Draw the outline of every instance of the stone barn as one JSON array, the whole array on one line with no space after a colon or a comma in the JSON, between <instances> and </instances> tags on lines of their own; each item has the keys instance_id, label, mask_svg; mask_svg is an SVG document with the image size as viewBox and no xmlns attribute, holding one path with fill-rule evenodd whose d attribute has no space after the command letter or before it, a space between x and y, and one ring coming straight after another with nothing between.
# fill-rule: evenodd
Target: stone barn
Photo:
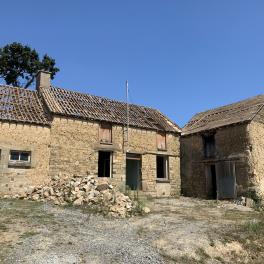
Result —
<instances>
[{"instance_id":1,"label":"stone barn","mask_svg":"<svg viewBox=\"0 0 264 264\"><path fill-rule=\"evenodd\" d=\"M183 129L181 141L181 168L182 190L182 195L216 199L232 199L241 196L251 196L256 194L263 197L264 187L264 94L239 102L196 114L187 124Z\"/></svg>"},{"instance_id":2,"label":"stone barn","mask_svg":"<svg viewBox=\"0 0 264 264\"><path fill-rule=\"evenodd\" d=\"M50 81L50 74L42 71L37 75L36 91L3 85L0 85L0 194L21 193L31 185L42 184L49 181L51 177L58 176L63 177L75 175L93 175L103 180L107 180L122 188L126 186L133 190L140 190L149 195L158 197L176 195L180 194L180 130L178 126L157 110L147 107L129 104L129 125L127 129L127 104L125 103L96 96L76 92L51 86Z\"/></svg>"}]
</instances>

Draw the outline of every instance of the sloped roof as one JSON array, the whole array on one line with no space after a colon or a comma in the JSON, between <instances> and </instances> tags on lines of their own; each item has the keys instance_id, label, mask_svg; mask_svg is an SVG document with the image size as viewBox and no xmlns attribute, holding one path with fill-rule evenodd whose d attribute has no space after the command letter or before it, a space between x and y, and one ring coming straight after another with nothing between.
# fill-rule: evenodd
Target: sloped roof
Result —
<instances>
[{"instance_id":1,"label":"sloped roof","mask_svg":"<svg viewBox=\"0 0 264 264\"><path fill-rule=\"evenodd\" d=\"M55 87L41 88L43 97L51 113L61 115L78 118L93 120L105 121L120 124L127 124L127 107L126 103L97 96L77 92ZM130 104L129 107L129 122L130 126L149 129L160 130L171 132L180 132L180 128L157 110L147 107Z\"/></svg>"},{"instance_id":2,"label":"sloped roof","mask_svg":"<svg viewBox=\"0 0 264 264\"><path fill-rule=\"evenodd\" d=\"M0 120L23 122L35 124L48 125L50 124L47 113L46 113L42 103L38 97L37 92L30 90L15 87L4 85L0 85Z\"/></svg>"},{"instance_id":3,"label":"sloped roof","mask_svg":"<svg viewBox=\"0 0 264 264\"><path fill-rule=\"evenodd\" d=\"M182 135L187 135L213 129L220 127L243 122L251 122L263 107L264 103L264 95L259 95L254 97L235 103L220 107L214 109L199 113L193 116L191 120L186 124L182 130Z\"/></svg>"}]
</instances>

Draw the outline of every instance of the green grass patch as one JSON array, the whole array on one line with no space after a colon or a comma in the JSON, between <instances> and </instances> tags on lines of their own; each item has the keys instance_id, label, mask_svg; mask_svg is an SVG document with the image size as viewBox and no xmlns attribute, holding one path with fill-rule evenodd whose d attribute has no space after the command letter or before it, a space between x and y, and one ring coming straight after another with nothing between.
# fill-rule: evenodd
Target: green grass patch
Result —
<instances>
[{"instance_id":1,"label":"green grass patch","mask_svg":"<svg viewBox=\"0 0 264 264\"><path fill-rule=\"evenodd\" d=\"M32 231L28 231L24 233L19 237L23 239L24 239L32 237L36 235L40 234L40 232Z\"/></svg>"},{"instance_id":2,"label":"green grass patch","mask_svg":"<svg viewBox=\"0 0 264 264\"><path fill-rule=\"evenodd\" d=\"M8 227L4 224L0 223L0 231L7 231L8 229Z\"/></svg>"}]
</instances>

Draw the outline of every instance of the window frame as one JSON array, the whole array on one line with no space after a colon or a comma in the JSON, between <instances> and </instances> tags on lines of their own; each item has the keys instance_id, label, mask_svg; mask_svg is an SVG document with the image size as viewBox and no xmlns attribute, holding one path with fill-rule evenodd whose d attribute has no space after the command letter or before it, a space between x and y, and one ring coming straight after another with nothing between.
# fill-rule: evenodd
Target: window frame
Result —
<instances>
[{"instance_id":1,"label":"window frame","mask_svg":"<svg viewBox=\"0 0 264 264\"><path fill-rule=\"evenodd\" d=\"M157 149L161 151L166 151L167 149L167 137L166 132L163 132L160 131L156 132L156 141ZM162 138L163 136L165 143L164 141L165 145L164 148L159 146L159 137Z\"/></svg>"},{"instance_id":2,"label":"window frame","mask_svg":"<svg viewBox=\"0 0 264 264\"><path fill-rule=\"evenodd\" d=\"M8 165L12 167L12 166L17 167L30 167L31 165L32 157L32 153L31 151L21 150L10 150L9 153L9 160ZM22 154L24 154L27 153L28 155L28 160L25 160L21 159ZM17 153L18 155L18 159L13 159L11 158L14 153Z\"/></svg>"},{"instance_id":3,"label":"window frame","mask_svg":"<svg viewBox=\"0 0 264 264\"><path fill-rule=\"evenodd\" d=\"M156 180L159 181L163 182L165 181L169 181L170 177L169 176L169 156L165 155L156 155ZM164 177L158 177L158 159L161 158L163 159L163 174L166 176Z\"/></svg>"}]
</instances>

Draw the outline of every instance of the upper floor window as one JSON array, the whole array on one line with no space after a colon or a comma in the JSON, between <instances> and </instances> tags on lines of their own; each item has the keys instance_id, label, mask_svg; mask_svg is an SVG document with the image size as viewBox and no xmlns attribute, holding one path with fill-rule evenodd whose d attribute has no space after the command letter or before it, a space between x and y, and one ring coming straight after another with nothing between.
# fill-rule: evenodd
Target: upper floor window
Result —
<instances>
[{"instance_id":1,"label":"upper floor window","mask_svg":"<svg viewBox=\"0 0 264 264\"><path fill-rule=\"evenodd\" d=\"M166 150L166 133L161 132L157 132L157 149L160 150Z\"/></svg>"},{"instance_id":2,"label":"upper floor window","mask_svg":"<svg viewBox=\"0 0 264 264\"><path fill-rule=\"evenodd\" d=\"M109 123L108 123L105 122L100 124L100 129L99 136L100 142L105 143L112 143L112 125Z\"/></svg>"},{"instance_id":3,"label":"upper floor window","mask_svg":"<svg viewBox=\"0 0 264 264\"><path fill-rule=\"evenodd\" d=\"M215 135L213 134L211 135L207 135L203 136L204 152L204 157L207 158L211 158L215 156Z\"/></svg>"}]
</instances>

